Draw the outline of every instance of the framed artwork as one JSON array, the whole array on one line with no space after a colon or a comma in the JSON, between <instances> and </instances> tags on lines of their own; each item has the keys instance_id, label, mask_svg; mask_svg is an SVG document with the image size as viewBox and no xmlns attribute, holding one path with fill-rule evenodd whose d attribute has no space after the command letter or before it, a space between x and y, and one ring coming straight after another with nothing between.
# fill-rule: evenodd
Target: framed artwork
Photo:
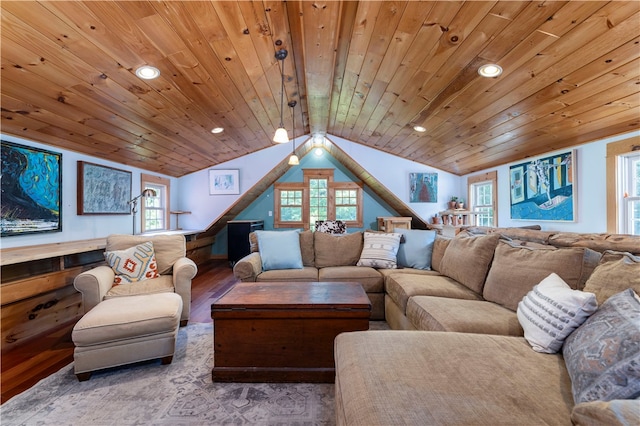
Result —
<instances>
[{"instance_id":1,"label":"framed artwork","mask_svg":"<svg viewBox=\"0 0 640 426\"><path fill-rule=\"evenodd\" d=\"M210 195L226 195L230 194L232 195L240 193L239 182L239 170L235 169L227 170L210 169L209 172L209 191Z\"/></svg>"},{"instance_id":2,"label":"framed artwork","mask_svg":"<svg viewBox=\"0 0 640 426\"><path fill-rule=\"evenodd\" d=\"M510 201L511 219L541 221L563 221L572 222L576 221L577 194L576 189L576 155L575 150L566 152L514 165L509 167L510 191Z\"/></svg>"},{"instance_id":3,"label":"framed artwork","mask_svg":"<svg viewBox=\"0 0 640 426\"><path fill-rule=\"evenodd\" d=\"M438 174L437 173L409 173L410 189L410 202L414 203L420 202L437 203Z\"/></svg>"},{"instance_id":4,"label":"framed artwork","mask_svg":"<svg viewBox=\"0 0 640 426\"><path fill-rule=\"evenodd\" d=\"M78 161L77 210L77 215L120 214L131 214L131 208L128 202L132 199L132 172L82 161Z\"/></svg>"},{"instance_id":5,"label":"framed artwork","mask_svg":"<svg viewBox=\"0 0 640 426\"><path fill-rule=\"evenodd\" d=\"M10 236L30 234L44 232L62 232L61 212L62 178L62 154L6 141L1 141L1 177L2 195L0 227L0 236Z\"/></svg>"}]
</instances>

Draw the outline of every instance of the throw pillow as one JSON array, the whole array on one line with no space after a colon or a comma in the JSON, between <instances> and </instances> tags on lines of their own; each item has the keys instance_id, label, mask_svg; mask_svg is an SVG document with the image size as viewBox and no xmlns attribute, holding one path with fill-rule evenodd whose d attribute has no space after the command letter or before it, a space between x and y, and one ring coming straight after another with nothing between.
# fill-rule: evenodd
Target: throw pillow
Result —
<instances>
[{"instance_id":1,"label":"throw pillow","mask_svg":"<svg viewBox=\"0 0 640 426\"><path fill-rule=\"evenodd\" d=\"M333 234L318 232L314 232L315 267L320 268L338 266L355 266L361 254L363 241L363 232L357 232L346 234Z\"/></svg>"},{"instance_id":2,"label":"throw pillow","mask_svg":"<svg viewBox=\"0 0 640 426\"><path fill-rule=\"evenodd\" d=\"M571 379L575 404L597 400L606 401L617 399L631 399L640 397L640 334L640 300L632 289L627 289L607 299L602 306L566 339L563 349L563 354L568 372Z\"/></svg>"},{"instance_id":3,"label":"throw pillow","mask_svg":"<svg viewBox=\"0 0 640 426\"><path fill-rule=\"evenodd\" d=\"M153 243L149 241L124 250L110 251L104 253L105 259L116 275L113 285L128 284L159 277Z\"/></svg>"},{"instance_id":4,"label":"throw pillow","mask_svg":"<svg viewBox=\"0 0 640 426\"><path fill-rule=\"evenodd\" d=\"M299 230L293 231L255 231L257 237L260 250L260 255L262 263L262 268L264 271L281 269L302 269L303 265L300 247L300 243Z\"/></svg>"},{"instance_id":5,"label":"throw pillow","mask_svg":"<svg viewBox=\"0 0 640 426\"><path fill-rule=\"evenodd\" d=\"M467 237L457 236L452 239L445 251L440 264L440 273L457 281L478 294L482 294L483 287L489 266L493 258L497 243L500 237L499 234L492 234L472 237Z\"/></svg>"},{"instance_id":6,"label":"throw pillow","mask_svg":"<svg viewBox=\"0 0 640 426\"><path fill-rule=\"evenodd\" d=\"M632 288L636 293L640 293L640 257L624 252L606 251L603 255L598 266L595 269L585 284L585 291L589 291L595 293L599 304L602 304L609 297L627 288Z\"/></svg>"},{"instance_id":7,"label":"throw pillow","mask_svg":"<svg viewBox=\"0 0 640 426\"><path fill-rule=\"evenodd\" d=\"M501 305L515 312L519 303L532 288L551 273L556 273L573 289L582 290L587 279L600 260L600 254L587 248L565 248L555 249L521 246L505 241L500 241L496 248L494 258L487 276L482 294L484 299Z\"/></svg>"},{"instance_id":8,"label":"throw pillow","mask_svg":"<svg viewBox=\"0 0 640 426\"><path fill-rule=\"evenodd\" d=\"M402 235L404 242L401 241L397 255L397 262L399 266L427 270L431 270L431 259L434 242L436 235L436 231L430 230L404 229L397 231Z\"/></svg>"},{"instance_id":9,"label":"throw pillow","mask_svg":"<svg viewBox=\"0 0 640 426\"><path fill-rule=\"evenodd\" d=\"M402 234L398 233L380 233L364 232L364 242L362 252L356 266L365 266L383 269L393 269L397 268L397 254L399 247Z\"/></svg>"},{"instance_id":10,"label":"throw pillow","mask_svg":"<svg viewBox=\"0 0 640 426\"><path fill-rule=\"evenodd\" d=\"M592 314L596 311L597 307L596 299L594 294L571 289L557 274L552 273L533 288L518 305L517 312L517 317L524 331L524 336L535 351L546 353L556 353L560 350L565 339Z\"/></svg>"}]
</instances>

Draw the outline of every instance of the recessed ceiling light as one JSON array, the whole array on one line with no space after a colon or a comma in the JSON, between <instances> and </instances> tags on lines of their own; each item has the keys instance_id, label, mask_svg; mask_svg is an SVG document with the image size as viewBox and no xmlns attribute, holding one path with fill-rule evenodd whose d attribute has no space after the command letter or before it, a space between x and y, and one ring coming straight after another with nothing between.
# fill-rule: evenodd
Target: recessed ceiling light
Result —
<instances>
[{"instance_id":1,"label":"recessed ceiling light","mask_svg":"<svg viewBox=\"0 0 640 426\"><path fill-rule=\"evenodd\" d=\"M323 155L323 149L318 147L318 148L315 149L314 154L319 157Z\"/></svg>"},{"instance_id":2,"label":"recessed ceiling light","mask_svg":"<svg viewBox=\"0 0 640 426\"><path fill-rule=\"evenodd\" d=\"M490 78L492 77L496 77L502 74L502 69L499 65L495 64L486 64L481 66L478 70L479 75Z\"/></svg>"},{"instance_id":3,"label":"recessed ceiling light","mask_svg":"<svg viewBox=\"0 0 640 426\"><path fill-rule=\"evenodd\" d=\"M211 133L216 134L222 133L224 130L224 128L220 127L216 127L211 130Z\"/></svg>"},{"instance_id":4,"label":"recessed ceiling light","mask_svg":"<svg viewBox=\"0 0 640 426\"><path fill-rule=\"evenodd\" d=\"M417 125L413 127L414 130L418 132L426 132L426 128L422 126Z\"/></svg>"},{"instance_id":5,"label":"recessed ceiling light","mask_svg":"<svg viewBox=\"0 0 640 426\"><path fill-rule=\"evenodd\" d=\"M150 66L145 65L140 67L136 69L135 73L139 78L146 79L153 79L159 77L160 73L160 72L157 68Z\"/></svg>"}]
</instances>

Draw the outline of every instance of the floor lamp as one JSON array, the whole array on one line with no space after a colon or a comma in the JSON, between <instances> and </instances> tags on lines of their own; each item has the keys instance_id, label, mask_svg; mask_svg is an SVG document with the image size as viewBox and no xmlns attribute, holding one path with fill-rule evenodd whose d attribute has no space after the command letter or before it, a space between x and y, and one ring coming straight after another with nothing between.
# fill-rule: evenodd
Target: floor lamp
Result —
<instances>
[{"instance_id":1,"label":"floor lamp","mask_svg":"<svg viewBox=\"0 0 640 426\"><path fill-rule=\"evenodd\" d=\"M150 196L154 197L158 194L155 190L148 188L143 190L141 194L126 202L131 205L131 212L133 216L133 235L135 235L136 225L137 204L139 199L142 197L146 197Z\"/></svg>"}]
</instances>

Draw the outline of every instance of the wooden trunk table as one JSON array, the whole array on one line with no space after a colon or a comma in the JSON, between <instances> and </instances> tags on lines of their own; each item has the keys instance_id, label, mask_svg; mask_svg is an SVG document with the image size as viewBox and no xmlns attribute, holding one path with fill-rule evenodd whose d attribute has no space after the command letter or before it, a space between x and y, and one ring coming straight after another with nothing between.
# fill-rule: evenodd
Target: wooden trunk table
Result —
<instances>
[{"instance_id":1,"label":"wooden trunk table","mask_svg":"<svg viewBox=\"0 0 640 426\"><path fill-rule=\"evenodd\" d=\"M228 292L212 304L212 316L214 324L214 365L212 373L213 381L228 382L333 382L335 378L334 349L334 339L340 332L368 330L371 304L360 283L341 282L243 282L237 284Z\"/></svg>"}]
</instances>

